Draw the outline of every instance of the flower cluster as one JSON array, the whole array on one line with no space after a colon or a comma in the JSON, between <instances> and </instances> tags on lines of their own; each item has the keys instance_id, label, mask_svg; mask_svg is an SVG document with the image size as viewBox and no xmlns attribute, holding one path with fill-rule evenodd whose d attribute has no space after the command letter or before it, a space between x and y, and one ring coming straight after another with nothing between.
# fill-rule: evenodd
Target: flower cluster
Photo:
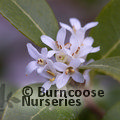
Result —
<instances>
[{"instance_id":1,"label":"flower cluster","mask_svg":"<svg viewBox=\"0 0 120 120\"><path fill-rule=\"evenodd\" d=\"M85 64L85 65L90 63L94 60L92 60L86 63L86 58L89 53L94 53L99 51L100 49L100 47L92 47L94 40L92 37L85 37L85 34L87 30L91 28L96 26L99 23L97 22L92 22L87 24L83 27L82 27L80 22L78 19L74 18L70 18L70 23L72 27L63 23L60 23L61 28L58 32L57 34L56 41L49 37L50 36L42 35L41 38L42 42L51 48L53 50L48 51L46 47L41 49L41 53L39 53L29 42L27 45L28 51L31 57L35 59L35 60L29 63L26 68L26 73L27 75L36 70L38 74L42 75L46 80L46 81L43 85L43 86L47 91L52 85L56 84L57 88L59 89L65 86L68 82L71 77L75 82L82 83L86 83L86 85L89 81L89 71L91 70L85 70L84 73L80 73L78 68L83 65ZM71 34L69 42L65 44L66 34L66 30L70 31ZM50 59L53 55L55 59L55 62L54 62Z\"/></svg>"}]
</instances>

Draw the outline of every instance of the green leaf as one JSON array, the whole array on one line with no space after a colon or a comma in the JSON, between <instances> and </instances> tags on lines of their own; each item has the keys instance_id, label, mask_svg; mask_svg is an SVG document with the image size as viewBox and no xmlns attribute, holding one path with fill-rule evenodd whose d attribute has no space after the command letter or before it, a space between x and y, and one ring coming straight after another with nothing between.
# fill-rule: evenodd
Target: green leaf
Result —
<instances>
[{"instance_id":1,"label":"green leaf","mask_svg":"<svg viewBox=\"0 0 120 120\"><path fill-rule=\"evenodd\" d=\"M15 97L11 97L11 101L15 103L19 103L21 101L19 99Z\"/></svg>"},{"instance_id":2,"label":"green leaf","mask_svg":"<svg viewBox=\"0 0 120 120\"><path fill-rule=\"evenodd\" d=\"M40 37L41 35L45 34L53 38L54 39L58 30L58 25L55 17L52 11L48 5L45 0L0 0L0 13L6 18L21 32L32 41L36 44L40 46L41 47L43 47L43 43L41 42Z\"/></svg>"},{"instance_id":3,"label":"green leaf","mask_svg":"<svg viewBox=\"0 0 120 120\"><path fill-rule=\"evenodd\" d=\"M103 119L104 120L120 120L120 102L118 103L111 108L106 114Z\"/></svg>"},{"instance_id":4,"label":"green leaf","mask_svg":"<svg viewBox=\"0 0 120 120\"><path fill-rule=\"evenodd\" d=\"M120 81L120 57L112 57L110 58L109 58L98 60L86 66L81 66L80 69L93 69L97 71L102 72L113 77L119 81Z\"/></svg>"},{"instance_id":5,"label":"green leaf","mask_svg":"<svg viewBox=\"0 0 120 120\"><path fill-rule=\"evenodd\" d=\"M108 3L103 9L99 15L96 20L97 21L99 22L98 26L97 26L91 30L90 35L94 38L95 42L94 41L94 46L100 46L101 48L100 52L93 54L90 55L89 58L93 58L97 60L100 59L109 57L118 56L120 55L120 13L119 15L120 7L120 0L110 0L112 1Z\"/></svg>"},{"instance_id":6,"label":"green leaf","mask_svg":"<svg viewBox=\"0 0 120 120\"><path fill-rule=\"evenodd\" d=\"M104 91L104 97L97 97L93 98L93 99L98 106L106 111L108 111L111 107L112 106L120 101L120 94L119 96L120 92L120 84L118 84L118 81L116 81L112 78L110 76L104 75L96 75L94 79L92 81L93 85L92 83L92 88L90 89L100 90L100 89Z\"/></svg>"},{"instance_id":7,"label":"green leaf","mask_svg":"<svg viewBox=\"0 0 120 120\"><path fill-rule=\"evenodd\" d=\"M11 96L17 89L16 87L12 85L8 82L3 82L6 80L1 80L0 78L0 120L1 118L5 108L8 103L8 101ZM11 103L10 102L9 106L12 107Z\"/></svg>"},{"instance_id":8,"label":"green leaf","mask_svg":"<svg viewBox=\"0 0 120 120\"><path fill-rule=\"evenodd\" d=\"M98 116L95 114L90 110L86 108L86 109L83 110L80 114L76 120L98 120Z\"/></svg>"},{"instance_id":9,"label":"green leaf","mask_svg":"<svg viewBox=\"0 0 120 120\"><path fill-rule=\"evenodd\" d=\"M25 103L25 106L22 106L22 99L23 93L26 94L23 91L23 88L17 91L11 98L13 98L19 99L19 102L16 103L12 102L12 99L9 100L9 103L13 103L12 104L12 107L9 107L9 104L8 105L5 110L4 113L3 118L2 120L34 120L61 120L75 120L79 114L82 110L83 109L83 105L79 106L65 106L64 103L60 106L54 106L52 105L48 106L44 105L46 104L45 100L48 99L50 99L50 104L52 104L52 100L55 99L59 100L60 99L68 99L66 100L72 99L76 99L72 97L72 98L54 97L48 97L46 96L42 97L38 97L38 87L41 87L41 84L34 84L32 85L28 85L33 89L33 93L30 97L31 101L33 99L38 99L38 104L37 106L33 106L31 103L30 106L27 106ZM40 106L40 99L44 99L44 100ZM81 98L76 98L78 99L82 102ZM27 93L31 91L29 90L31 89L27 90ZM54 90L53 87L50 89ZM55 91L52 91L52 95L54 92ZM35 105L35 100L34 103ZM25 91L25 88L24 89ZM68 104L68 101L67 102Z\"/></svg>"},{"instance_id":10,"label":"green leaf","mask_svg":"<svg viewBox=\"0 0 120 120\"><path fill-rule=\"evenodd\" d=\"M13 104L10 102L8 102L8 106L9 108L13 108Z\"/></svg>"}]
</instances>

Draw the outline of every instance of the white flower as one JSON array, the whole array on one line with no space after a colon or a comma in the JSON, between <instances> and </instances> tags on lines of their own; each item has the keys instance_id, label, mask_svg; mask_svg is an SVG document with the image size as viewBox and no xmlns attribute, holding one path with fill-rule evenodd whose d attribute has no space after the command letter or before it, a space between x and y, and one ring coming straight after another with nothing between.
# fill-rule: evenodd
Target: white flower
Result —
<instances>
[{"instance_id":1,"label":"white flower","mask_svg":"<svg viewBox=\"0 0 120 120\"><path fill-rule=\"evenodd\" d=\"M42 73L42 74L39 75L43 76L46 80L46 81L43 85L42 87L46 88L45 89L45 91L49 89L51 86L52 85L56 84L56 79L58 75L58 72L56 70L52 61L48 61L47 66Z\"/></svg>"},{"instance_id":2,"label":"white flower","mask_svg":"<svg viewBox=\"0 0 120 120\"><path fill-rule=\"evenodd\" d=\"M78 19L74 18L70 18L70 23L72 27L72 28L69 26L63 23L60 23L61 27L62 27L70 31L72 34L70 38L70 44L71 42L70 50L67 50L67 54L73 58L74 59L78 59L83 62L84 62L86 58L89 53L94 53L99 51L100 49L100 47L99 46L94 48L93 49L92 45L94 41L92 37L89 37L85 38L85 32L89 29L96 26L99 23L97 22L93 22L86 24L83 28L81 25L80 21Z\"/></svg>"},{"instance_id":3,"label":"white flower","mask_svg":"<svg viewBox=\"0 0 120 120\"><path fill-rule=\"evenodd\" d=\"M70 18L69 21L72 27L71 27L68 25L60 22L61 27L65 28L66 29L72 33L72 34L76 34L77 32L81 30L81 32L84 31L84 35L86 31L91 28L96 26L98 23L99 22L91 22L87 24L83 27L81 25L80 21L76 18Z\"/></svg>"},{"instance_id":4,"label":"white flower","mask_svg":"<svg viewBox=\"0 0 120 120\"><path fill-rule=\"evenodd\" d=\"M73 43L71 47L70 46L70 51L68 53L71 57L79 59L78 58L80 59L82 58L86 59L86 56L90 53L94 53L99 51L100 50L100 46L96 47L92 47L92 45L94 41L95 40L91 37L87 37L87 39L86 37L80 46L77 41Z\"/></svg>"},{"instance_id":5,"label":"white flower","mask_svg":"<svg viewBox=\"0 0 120 120\"><path fill-rule=\"evenodd\" d=\"M28 51L30 56L34 59L36 60L32 61L27 65L26 70L26 75L28 75L34 71L35 70L37 70L38 73L40 73L44 70L47 65L47 61L51 61L49 60L48 59L47 53L48 54L47 48L42 48L41 51L41 55L37 50L37 49L33 47L31 43L28 43L27 46Z\"/></svg>"},{"instance_id":6,"label":"white flower","mask_svg":"<svg viewBox=\"0 0 120 120\"><path fill-rule=\"evenodd\" d=\"M80 72L79 73L77 69L81 63L80 62L79 60L71 60L70 64L69 65L63 64L65 63L57 62L53 64L55 64L55 68L59 71L62 72L58 77L56 80L56 85L58 89L59 89L66 85L70 77L72 77L74 81L81 83L85 82L84 81L83 76Z\"/></svg>"},{"instance_id":7,"label":"white flower","mask_svg":"<svg viewBox=\"0 0 120 120\"><path fill-rule=\"evenodd\" d=\"M55 56L57 62L62 62L66 64L69 64L72 58L67 54L68 53L61 50L58 54L57 52Z\"/></svg>"},{"instance_id":8,"label":"white flower","mask_svg":"<svg viewBox=\"0 0 120 120\"><path fill-rule=\"evenodd\" d=\"M72 37L71 35L72 38L70 38L70 43L72 44L76 41L78 41L79 47L81 45L85 37L85 32L89 29L96 26L98 23L99 22L91 22L87 24L83 27L81 25L80 21L76 18L70 18L70 20L69 21L72 27L71 27L68 25L60 22L61 27L62 27L66 29L72 33Z\"/></svg>"},{"instance_id":9,"label":"white flower","mask_svg":"<svg viewBox=\"0 0 120 120\"><path fill-rule=\"evenodd\" d=\"M51 38L49 36L43 35L41 37L42 42L47 45L51 48L53 49L48 52L48 56L51 57L56 53L60 53L58 52L62 50L65 51L66 51L66 49L70 47L71 44L70 43L64 44L66 35L66 30L63 28L62 28L58 31L56 41L55 41Z\"/></svg>"},{"instance_id":10,"label":"white flower","mask_svg":"<svg viewBox=\"0 0 120 120\"><path fill-rule=\"evenodd\" d=\"M92 70L88 69L83 72L83 76L85 81L85 85L88 86L89 86L90 78L89 72ZM92 59L90 60L89 61L82 64L81 66L90 64L91 63L95 61Z\"/></svg>"}]
</instances>

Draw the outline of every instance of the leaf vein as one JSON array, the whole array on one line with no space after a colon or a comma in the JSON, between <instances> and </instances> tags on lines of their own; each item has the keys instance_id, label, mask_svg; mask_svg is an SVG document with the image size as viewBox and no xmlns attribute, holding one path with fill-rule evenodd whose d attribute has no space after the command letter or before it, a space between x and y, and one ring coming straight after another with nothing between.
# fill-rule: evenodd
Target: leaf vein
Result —
<instances>
[{"instance_id":1,"label":"leaf vein","mask_svg":"<svg viewBox=\"0 0 120 120\"><path fill-rule=\"evenodd\" d=\"M102 58L102 59L107 57L111 52L112 54L112 50L113 52L120 43L120 39L117 40L119 41L115 43L112 48L108 50L108 51ZM113 20L113 18L111 14L110 21L111 19L111 25L112 27L115 31L119 39L119 34L117 30L116 31L112 18ZM112 11L109 12L112 14L112 12Z\"/></svg>"},{"instance_id":2,"label":"leaf vein","mask_svg":"<svg viewBox=\"0 0 120 120\"><path fill-rule=\"evenodd\" d=\"M111 68L117 71L120 71L120 69L110 66L106 65L89 65L89 66L93 67L91 66L95 67L102 67ZM100 68L98 68L98 69L99 69Z\"/></svg>"},{"instance_id":3,"label":"leaf vein","mask_svg":"<svg viewBox=\"0 0 120 120\"><path fill-rule=\"evenodd\" d=\"M44 107L37 112L36 114L31 117L31 120L33 120L33 118L34 118L42 112L46 107L47 106Z\"/></svg>"},{"instance_id":4,"label":"leaf vein","mask_svg":"<svg viewBox=\"0 0 120 120\"><path fill-rule=\"evenodd\" d=\"M43 35L45 35L45 33L35 21L23 8L15 1L13 0L11 0L23 13L33 22L36 27L40 30Z\"/></svg>"},{"instance_id":5,"label":"leaf vein","mask_svg":"<svg viewBox=\"0 0 120 120\"><path fill-rule=\"evenodd\" d=\"M119 38L118 42L116 42L113 46L102 58L102 59L107 57L110 53L116 49L116 47L120 44L120 40Z\"/></svg>"}]
</instances>

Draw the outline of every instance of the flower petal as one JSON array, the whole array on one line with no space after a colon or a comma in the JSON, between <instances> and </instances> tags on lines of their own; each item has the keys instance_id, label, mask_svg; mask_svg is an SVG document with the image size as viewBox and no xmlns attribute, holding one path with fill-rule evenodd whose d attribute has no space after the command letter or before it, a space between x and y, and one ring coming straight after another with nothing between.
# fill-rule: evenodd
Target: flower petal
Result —
<instances>
[{"instance_id":1,"label":"flower petal","mask_svg":"<svg viewBox=\"0 0 120 120\"><path fill-rule=\"evenodd\" d=\"M81 58L79 58L80 62L83 63L85 62L85 59Z\"/></svg>"},{"instance_id":2,"label":"flower petal","mask_svg":"<svg viewBox=\"0 0 120 120\"><path fill-rule=\"evenodd\" d=\"M78 68L81 63L81 61L77 59L73 59L73 61L72 59L69 66L73 67L74 69Z\"/></svg>"},{"instance_id":3,"label":"flower petal","mask_svg":"<svg viewBox=\"0 0 120 120\"><path fill-rule=\"evenodd\" d=\"M67 65L61 62L55 62L54 65L57 70L62 72L66 70L65 69L67 68Z\"/></svg>"},{"instance_id":4,"label":"flower petal","mask_svg":"<svg viewBox=\"0 0 120 120\"><path fill-rule=\"evenodd\" d=\"M84 39L85 37L85 31L82 27L81 29L79 29L76 33L78 37L81 37L78 39L82 39L80 38Z\"/></svg>"},{"instance_id":5,"label":"flower petal","mask_svg":"<svg viewBox=\"0 0 120 120\"><path fill-rule=\"evenodd\" d=\"M44 69L45 69L47 65L41 67L40 65L37 69L37 72L38 74L42 73Z\"/></svg>"},{"instance_id":6,"label":"flower petal","mask_svg":"<svg viewBox=\"0 0 120 120\"><path fill-rule=\"evenodd\" d=\"M96 47L94 47L91 52L92 53L94 53L100 51L100 46Z\"/></svg>"},{"instance_id":7,"label":"flower petal","mask_svg":"<svg viewBox=\"0 0 120 120\"><path fill-rule=\"evenodd\" d=\"M42 87L45 88L45 91L49 89L51 87L52 83L53 82L48 81L44 83Z\"/></svg>"},{"instance_id":8,"label":"flower petal","mask_svg":"<svg viewBox=\"0 0 120 120\"><path fill-rule=\"evenodd\" d=\"M42 42L51 48L55 50L55 41L51 38L49 36L43 35L41 37Z\"/></svg>"},{"instance_id":9,"label":"flower petal","mask_svg":"<svg viewBox=\"0 0 120 120\"><path fill-rule=\"evenodd\" d=\"M63 28L62 28L58 31L56 40L58 41L58 44L64 46L65 39L66 35L66 30Z\"/></svg>"},{"instance_id":10,"label":"flower petal","mask_svg":"<svg viewBox=\"0 0 120 120\"><path fill-rule=\"evenodd\" d=\"M81 28L82 29L77 30L75 36L77 37L74 39L77 39L79 46L80 46L83 41L85 37L85 31L86 33L85 29Z\"/></svg>"},{"instance_id":11,"label":"flower petal","mask_svg":"<svg viewBox=\"0 0 120 120\"><path fill-rule=\"evenodd\" d=\"M92 45L94 41L95 40L91 37L87 37L83 42L83 45L86 46L92 46Z\"/></svg>"},{"instance_id":12,"label":"flower petal","mask_svg":"<svg viewBox=\"0 0 120 120\"><path fill-rule=\"evenodd\" d=\"M37 62L36 61L32 61L27 65L26 69L26 73L24 74L28 75L34 71L36 68L37 70L38 65L37 67Z\"/></svg>"},{"instance_id":13,"label":"flower petal","mask_svg":"<svg viewBox=\"0 0 120 120\"><path fill-rule=\"evenodd\" d=\"M72 33L73 32L72 28L68 25L60 22L60 26L64 28Z\"/></svg>"},{"instance_id":14,"label":"flower petal","mask_svg":"<svg viewBox=\"0 0 120 120\"><path fill-rule=\"evenodd\" d=\"M51 50L50 50L47 55L47 58L51 58L56 52L57 51Z\"/></svg>"},{"instance_id":15,"label":"flower petal","mask_svg":"<svg viewBox=\"0 0 120 120\"><path fill-rule=\"evenodd\" d=\"M83 57L90 53L91 53L91 52L93 48L90 46L84 46L80 48L80 50L79 57Z\"/></svg>"},{"instance_id":16,"label":"flower petal","mask_svg":"<svg viewBox=\"0 0 120 120\"><path fill-rule=\"evenodd\" d=\"M40 54L37 50L31 43L27 43L27 48L30 56L36 60L40 58L41 55Z\"/></svg>"},{"instance_id":17,"label":"flower petal","mask_svg":"<svg viewBox=\"0 0 120 120\"><path fill-rule=\"evenodd\" d=\"M91 22L87 24L83 27L86 31L89 29L98 25L98 22Z\"/></svg>"},{"instance_id":18,"label":"flower petal","mask_svg":"<svg viewBox=\"0 0 120 120\"><path fill-rule=\"evenodd\" d=\"M89 74L90 70L88 69L89 70L85 70L83 74L84 80L86 80L86 85L88 85L90 80L90 78Z\"/></svg>"},{"instance_id":19,"label":"flower petal","mask_svg":"<svg viewBox=\"0 0 120 120\"><path fill-rule=\"evenodd\" d=\"M51 75L49 74L45 71L43 71L40 75L45 78L47 79L51 79Z\"/></svg>"},{"instance_id":20,"label":"flower petal","mask_svg":"<svg viewBox=\"0 0 120 120\"><path fill-rule=\"evenodd\" d=\"M95 59L90 59L86 64L87 65L95 61L93 60Z\"/></svg>"},{"instance_id":21,"label":"flower petal","mask_svg":"<svg viewBox=\"0 0 120 120\"><path fill-rule=\"evenodd\" d=\"M70 40L71 45L70 49L71 53L73 53L77 50L79 46L78 41L75 35L71 35Z\"/></svg>"},{"instance_id":22,"label":"flower petal","mask_svg":"<svg viewBox=\"0 0 120 120\"><path fill-rule=\"evenodd\" d=\"M56 85L58 89L59 89L65 86L67 83L70 77L69 75L65 75L65 73L64 73L60 75L56 78Z\"/></svg>"},{"instance_id":23,"label":"flower petal","mask_svg":"<svg viewBox=\"0 0 120 120\"><path fill-rule=\"evenodd\" d=\"M46 47L41 49L41 53L43 56L47 56L48 51Z\"/></svg>"},{"instance_id":24,"label":"flower petal","mask_svg":"<svg viewBox=\"0 0 120 120\"><path fill-rule=\"evenodd\" d=\"M71 25L74 26L76 30L79 30L81 28L81 24L79 20L76 18L70 18L70 20L69 20Z\"/></svg>"},{"instance_id":25,"label":"flower petal","mask_svg":"<svg viewBox=\"0 0 120 120\"><path fill-rule=\"evenodd\" d=\"M82 62L83 64L85 61L85 59L81 58L74 58L75 60L79 60L80 62L80 66Z\"/></svg>"},{"instance_id":26,"label":"flower petal","mask_svg":"<svg viewBox=\"0 0 120 120\"><path fill-rule=\"evenodd\" d=\"M80 83L83 83L84 81L84 80L83 76L80 72L76 71L75 72L72 76L73 80Z\"/></svg>"},{"instance_id":27,"label":"flower petal","mask_svg":"<svg viewBox=\"0 0 120 120\"><path fill-rule=\"evenodd\" d=\"M48 62L47 60L47 65L49 71L50 69L52 73L53 72L55 75L56 71L53 61L49 60Z\"/></svg>"}]
</instances>

